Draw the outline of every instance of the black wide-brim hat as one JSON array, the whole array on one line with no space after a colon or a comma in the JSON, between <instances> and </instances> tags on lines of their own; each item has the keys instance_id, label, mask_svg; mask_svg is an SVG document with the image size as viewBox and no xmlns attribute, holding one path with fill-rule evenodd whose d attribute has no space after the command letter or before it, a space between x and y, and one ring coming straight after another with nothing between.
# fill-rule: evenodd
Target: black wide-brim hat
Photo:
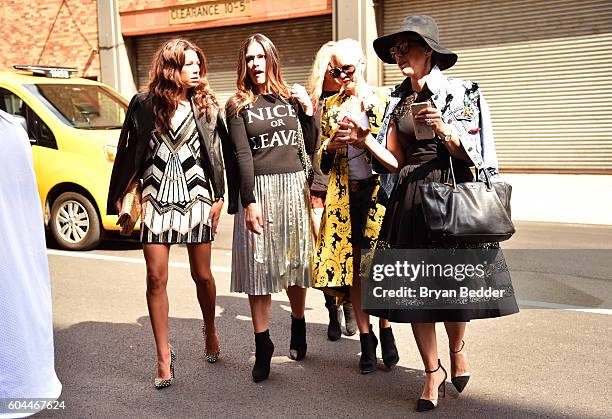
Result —
<instances>
[{"instance_id":1,"label":"black wide-brim hat","mask_svg":"<svg viewBox=\"0 0 612 419\"><path fill-rule=\"evenodd\" d=\"M436 63L441 70L447 69L453 66L457 61L457 54L441 46L439 42L439 37L437 24L432 17L424 15L413 15L405 18L401 24L399 30L395 33L377 38L373 43L374 50L382 61L389 64L395 64L396 62L392 57L390 53L390 48L395 46L397 39L404 35L410 35L415 34L421 37L430 48L437 53L438 58Z\"/></svg>"}]
</instances>

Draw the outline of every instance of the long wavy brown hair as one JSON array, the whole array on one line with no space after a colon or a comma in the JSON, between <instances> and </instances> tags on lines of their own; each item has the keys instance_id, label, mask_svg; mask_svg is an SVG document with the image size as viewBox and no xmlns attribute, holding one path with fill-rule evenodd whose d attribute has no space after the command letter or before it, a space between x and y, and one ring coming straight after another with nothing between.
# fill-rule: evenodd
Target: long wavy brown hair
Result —
<instances>
[{"instance_id":1,"label":"long wavy brown hair","mask_svg":"<svg viewBox=\"0 0 612 419\"><path fill-rule=\"evenodd\" d=\"M188 97L193 98L198 113L197 117L201 117L205 112L208 122L212 117L214 108L220 108L216 98L207 80L207 64L203 51L193 43L184 39L172 39L165 42L157 51L154 56L149 74L148 92L153 95L156 132L169 132L171 120L178 106L179 98L184 89L181 79L180 74L185 62L185 51L191 50L196 53L200 62L200 82L196 87L188 89Z\"/></svg>"},{"instance_id":2,"label":"long wavy brown hair","mask_svg":"<svg viewBox=\"0 0 612 419\"><path fill-rule=\"evenodd\" d=\"M274 94L285 100L289 100L290 96L289 88L283 79L280 64L280 60L278 50L269 38L262 34L256 33L245 40L240 48L237 65L237 91L228 101L226 105L226 113L228 117L232 117L238 114L244 107L253 103L257 94L264 92ZM246 54L250 45L255 42L259 43L262 47L264 51L266 60L266 85L261 87L254 84L248 75L246 60Z\"/></svg>"}]
</instances>

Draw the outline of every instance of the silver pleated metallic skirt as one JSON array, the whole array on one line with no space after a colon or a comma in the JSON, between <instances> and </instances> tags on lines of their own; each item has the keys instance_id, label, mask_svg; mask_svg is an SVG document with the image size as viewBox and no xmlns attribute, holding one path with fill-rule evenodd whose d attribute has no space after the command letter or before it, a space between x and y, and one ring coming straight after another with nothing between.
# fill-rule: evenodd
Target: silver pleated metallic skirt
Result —
<instances>
[{"instance_id":1,"label":"silver pleated metallic skirt","mask_svg":"<svg viewBox=\"0 0 612 419\"><path fill-rule=\"evenodd\" d=\"M309 287L311 282L311 264L313 249L309 204L310 198L304 172L298 172L255 176L254 195L262 210L263 232L260 236L251 232L245 226L245 211L241 206L234 219L231 288L231 292L241 292L253 295L265 295L279 292L290 286Z\"/></svg>"}]
</instances>

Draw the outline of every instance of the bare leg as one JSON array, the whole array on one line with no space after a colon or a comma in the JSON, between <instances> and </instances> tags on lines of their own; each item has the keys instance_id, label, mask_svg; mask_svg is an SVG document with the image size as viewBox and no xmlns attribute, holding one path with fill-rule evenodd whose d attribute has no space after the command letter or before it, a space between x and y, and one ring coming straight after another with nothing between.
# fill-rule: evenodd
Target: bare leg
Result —
<instances>
[{"instance_id":1,"label":"bare leg","mask_svg":"<svg viewBox=\"0 0 612 419\"><path fill-rule=\"evenodd\" d=\"M312 209L311 212L311 226L315 245L318 238L320 228L321 214L320 215L318 210L316 213L314 209Z\"/></svg>"},{"instance_id":2,"label":"bare leg","mask_svg":"<svg viewBox=\"0 0 612 419\"><path fill-rule=\"evenodd\" d=\"M250 306L253 325L255 333L263 332L269 329L269 316L271 304L271 295L269 294L267 295L249 295L249 302Z\"/></svg>"},{"instance_id":3,"label":"bare leg","mask_svg":"<svg viewBox=\"0 0 612 419\"><path fill-rule=\"evenodd\" d=\"M202 313L205 327L206 346L204 351L208 354L213 354L219 351L220 345L215 324L216 287L213 275L211 269L211 243L195 244L187 246L190 263L191 273L192 278L196 284L197 296Z\"/></svg>"},{"instance_id":4,"label":"bare leg","mask_svg":"<svg viewBox=\"0 0 612 419\"><path fill-rule=\"evenodd\" d=\"M146 263L147 276L146 277L147 288L146 293L147 304L156 346L157 358L157 378L170 379L170 357L168 331L168 316L169 306L167 292L166 288L168 279L168 263L170 246L165 244L143 244L143 252Z\"/></svg>"},{"instance_id":5,"label":"bare leg","mask_svg":"<svg viewBox=\"0 0 612 419\"><path fill-rule=\"evenodd\" d=\"M414 336L426 371L432 371L438 368L438 359L435 323L413 323L412 326ZM434 400L438 398L438 387L444 378L444 372L440 368L436 373L426 374L424 388L421 398L428 400Z\"/></svg>"},{"instance_id":6,"label":"bare leg","mask_svg":"<svg viewBox=\"0 0 612 419\"><path fill-rule=\"evenodd\" d=\"M449 342L451 366L451 377L455 377L466 374L468 373L470 368L468 363L466 351L462 347L467 323L463 322L447 322L444 324L448 336Z\"/></svg>"},{"instance_id":7,"label":"bare leg","mask_svg":"<svg viewBox=\"0 0 612 419\"><path fill-rule=\"evenodd\" d=\"M358 327L360 333L369 333L369 315L362 311L361 290L361 279L359 274L361 255L361 248L357 246L353 246L353 284L350 288L350 298L354 309L355 317Z\"/></svg>"},{"instance_id":8,"label":"bare leg","mask_svg":"<svg viewBox=\"0 0 612 419\"><path fill-rule=\"evenodd\" d=\"M305 306L305 301L307 288L303 288L298 286L289 286L286 291L290 302L292 315L295 319L299 319L303 318L304 314Z\"/></svg>"}]
</instances>

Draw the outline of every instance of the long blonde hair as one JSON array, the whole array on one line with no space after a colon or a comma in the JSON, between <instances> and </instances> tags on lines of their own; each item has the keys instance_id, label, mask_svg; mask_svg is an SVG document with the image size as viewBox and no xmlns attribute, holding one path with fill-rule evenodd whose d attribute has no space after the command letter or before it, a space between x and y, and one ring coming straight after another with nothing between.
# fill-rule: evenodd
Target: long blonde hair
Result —
<instances>
[{"instance_id":1,"label":"long blonde hair","mask_svg":"<svg viewBox=\"0 0 612 419\"><path fill-rule=\"evenodd\" d=\"M274 94L287 101L290 96L289 88L282 77L279 54L277 49L269 38L262 34L257 33L247 38L243 43L239 51L237 66L237 91L228 101L226 105L226 113L228 117L232 117L238 114L244 107L253 103L258 89L248 76L246 60L246 54L249 47L252 43L259 43L264 50L266 63L266 92Z\"/></svg>"},{"instance_id":2,"label":"long blonde hair","mask_svg":"<svg viewBox=\"0 0 612 419\"><path fill-rule=\"evenodd\" d=\"M356 83L356 91L359 96L365 87L369 87L364 77L365 68L366 62L364 53L360 44L357 40L347 38L337 41L333 48L331 53L330 62L334 62L338 56L347 54L348 53L352 55L355 60L354 64L355 68L354 78ZM341 91L344 91L344 86L342 86Z\"/></svg>"},{"instance_id":3,"label":"long blonde hair","mask_svg":"<svg viewBox=\"0 0 612 419\"><path fill-rule=\"evenodd\" d=\"M333 48L336 43L335 41L330 41L321 46L315 57L308 81L308 92L314 107L316 108L322 92L325 76L327 72Z\"/></svg>"}]
</instances>

